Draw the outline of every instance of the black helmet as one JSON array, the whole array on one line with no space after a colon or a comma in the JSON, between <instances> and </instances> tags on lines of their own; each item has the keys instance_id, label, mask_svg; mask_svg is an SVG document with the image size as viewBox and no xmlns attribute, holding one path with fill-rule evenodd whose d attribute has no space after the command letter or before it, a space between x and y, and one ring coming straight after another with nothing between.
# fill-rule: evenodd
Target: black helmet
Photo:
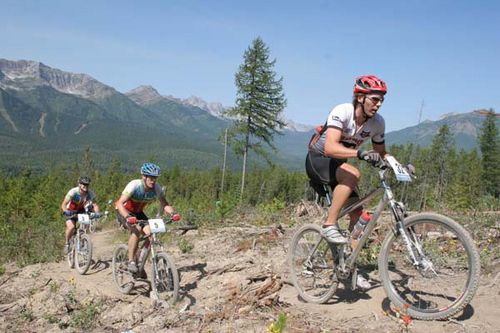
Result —
<instances>
[{"instance_id":1,"label":"black helmet","mask_svg":"<svg viewBox=\"0 0 500 333\"><path fill-rule=\"evenodd\" d=\"M79 184L88 185L90 184L91 180L89 177L85 176L81 176L78 180L78 182Z\"/></svg>"}]
</instances>

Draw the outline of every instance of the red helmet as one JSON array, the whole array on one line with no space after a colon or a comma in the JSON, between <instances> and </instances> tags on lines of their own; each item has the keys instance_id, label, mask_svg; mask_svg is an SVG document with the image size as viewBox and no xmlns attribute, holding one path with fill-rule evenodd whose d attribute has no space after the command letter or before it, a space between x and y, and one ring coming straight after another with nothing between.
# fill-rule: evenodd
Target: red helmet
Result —
<instances>
[{"instance_id":1,"label":"red helmet","mask_svg":"<svg viewBox=\"0 0 500 333\"><path fill-rule=\"evenodd\" d=\"M384 81L383 81L374 75L365 75L363 76L357 77L355 82L354 89L354 93L357 94L357 93L368 94L372 93L385 95L387 91L387 87Z\"/></svg>"}]
</instances>

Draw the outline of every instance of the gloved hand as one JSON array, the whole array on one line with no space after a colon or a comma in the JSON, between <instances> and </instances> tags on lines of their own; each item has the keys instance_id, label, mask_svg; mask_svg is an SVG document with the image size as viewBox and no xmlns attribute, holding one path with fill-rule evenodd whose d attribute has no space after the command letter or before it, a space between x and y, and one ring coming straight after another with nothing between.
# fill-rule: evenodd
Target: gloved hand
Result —
<instances>
[{"instance_id":1,"label":"gloved hand","mask_svg":"<svg viewBox=\"0 0 500 333\"><path fill-rule=\"evenodd\" d=\"M65 210L64 212L63 210L63 215L69 217L74 215L74 212L70 210Z\"/></svg>"},{"instance_id":2,"label":"gloved hand","mask_svg":"<svg viewBox=\"0 0 500 333\"><path fill-rule=\"evenodd\" d=\"M94 215L95 218L100 218L102 216L100 212L95 212Z\"/></svg>"},{"instance_id":3,"label":"gloved hand","mask_svg":"<svg viewBox=\"0 0 500 333\"><path fill-rule=\"evenodd\" d=\"M384 165L385 164L383 160L383 159L379 153L372 150L368 151L360 150L358 150L357 153L358 158L365 161L369 163L373 166L376 167L380 167Z\"/></svg>"},{"instance_id":4,"label":"gloved hand","mask_svg":"<svg viewBox=\"0 0 500 333\"><path fill-rule=\"evenodd\" d=\"M172 221L176 222L181 220L181 215L177 213L173 213L171 217Z\"/></svg>"},{"instance_id":5,"label":"gloved hand","mask_svg":"<svg viewBox=\"0 0 500 333\"><path fill-rule=\"evenodd\" d=\"M126 219L127 223L129 224L133 224L137 223L137 218L134 216L128 216Z\"/></svg>"}]
</instances>

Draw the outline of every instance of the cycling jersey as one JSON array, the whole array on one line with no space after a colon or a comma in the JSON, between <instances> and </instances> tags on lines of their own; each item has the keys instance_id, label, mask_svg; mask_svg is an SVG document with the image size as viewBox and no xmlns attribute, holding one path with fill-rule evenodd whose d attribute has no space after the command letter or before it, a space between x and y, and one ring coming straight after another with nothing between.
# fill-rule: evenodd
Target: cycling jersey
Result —
<instances>
[{"instance_id":1,"label":"cycling jersey","mask_svg":"<svg viewBox=\"0 0 500 333\"><path fill-rule=\"evenodd\" d=\"M69 201L67 205L67 209L72 211L83 212L84 210L85 204L90 201L94 201L96 197L94 193L93 192L89 190L86 195L85 199L82 198L79 187L76 187L69 190L65 197L65 200L69 200Z\"/></svg>"},{"instance_id":2,"label":"cycling jersey","mask_svg":"<svg viewBox=\"0 0 500 333\"><path fill-rule=\"evenodd\" d=\"M155 182L154 189L146 192L144 182L142 179L136 179L129 182L122 193L122 195L126 195L129 199L124 203L124 207L130 212L135 213L142 213L145 206L152 202L158 197L163 196L163 191L160 184Z\"/></svg>"},{"instance_id":3,"label":"cycling jersey","mask_svg":"<svg viewBox=\"0 0 500 333\"><path fill-rule=\"evenodd\" d=\"M346 147L356 149L363 143L371 137L373 143L378 144L384 144L385 121L381 115L377 114L372 118L369 118L357 131L354 117L355 111L352 103L345 103L337 106L331 111L328 117L326 125L329 128L336 128L341 129L342 133L340 142ZM317 140L312 141L311 148L320 154L325 155L325 151L326 131L325 130Z\"/></svg>"}]
</instances>

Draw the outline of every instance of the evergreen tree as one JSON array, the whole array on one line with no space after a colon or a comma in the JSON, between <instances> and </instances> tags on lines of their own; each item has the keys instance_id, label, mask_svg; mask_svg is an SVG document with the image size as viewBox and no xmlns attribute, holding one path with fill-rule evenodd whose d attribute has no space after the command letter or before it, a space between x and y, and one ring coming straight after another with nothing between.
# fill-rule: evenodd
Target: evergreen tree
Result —
<instances>
[{"instance_id":1,"label":"evergreen tree","mask_svg":"<svg viewBox=\"0 0 500 333\"><path fill-rule=\"evenodd\" d=\"M484 121L479 140L482 157L483 181L486 192L498 198L500 194L500 145L499 132L495 123L497 115L491 108L490 111Z\"/></svg>"},{"instance_id":2,"label":"evergreen tree","mask_svg":"<svg viewBox=\"0 0 500 333\"><path fill-rule=\"evenodd\" d=\"M433 139L430 150L430 154L428 162L428 168L427 172L430 172L429 182L435 186L431 198L437 202L444 203L441 201L445 190L450 180L451 175L449 165L455 154L454 143L451 133L447 125L443 125L439 130L438 134Z\"/></svg>"},{"instance_id":3,"label":"evergreen tree","mask_svg":"<svg viewBox=\"0 0 500 333\"><path fill-rule=\"evenodd\" d=\"M226 115L235 119L228 133L230 143L237 154L243 156L243 164L241 186L241 194L243 194L245 183L245 178L248 153L250 149L270 162L268 156L264 148L263 143L275 150L273 142L273 135L279 133L285 124L280 118L281 113L286 105L286 100L284 96L282 85L282 78L277 79L273 68L276 60L269 60L269 49L259 36L244 53L244 61L235 76L235 82L237 89L236 106L228 111Z\"/></svg>"}]
</instances>

